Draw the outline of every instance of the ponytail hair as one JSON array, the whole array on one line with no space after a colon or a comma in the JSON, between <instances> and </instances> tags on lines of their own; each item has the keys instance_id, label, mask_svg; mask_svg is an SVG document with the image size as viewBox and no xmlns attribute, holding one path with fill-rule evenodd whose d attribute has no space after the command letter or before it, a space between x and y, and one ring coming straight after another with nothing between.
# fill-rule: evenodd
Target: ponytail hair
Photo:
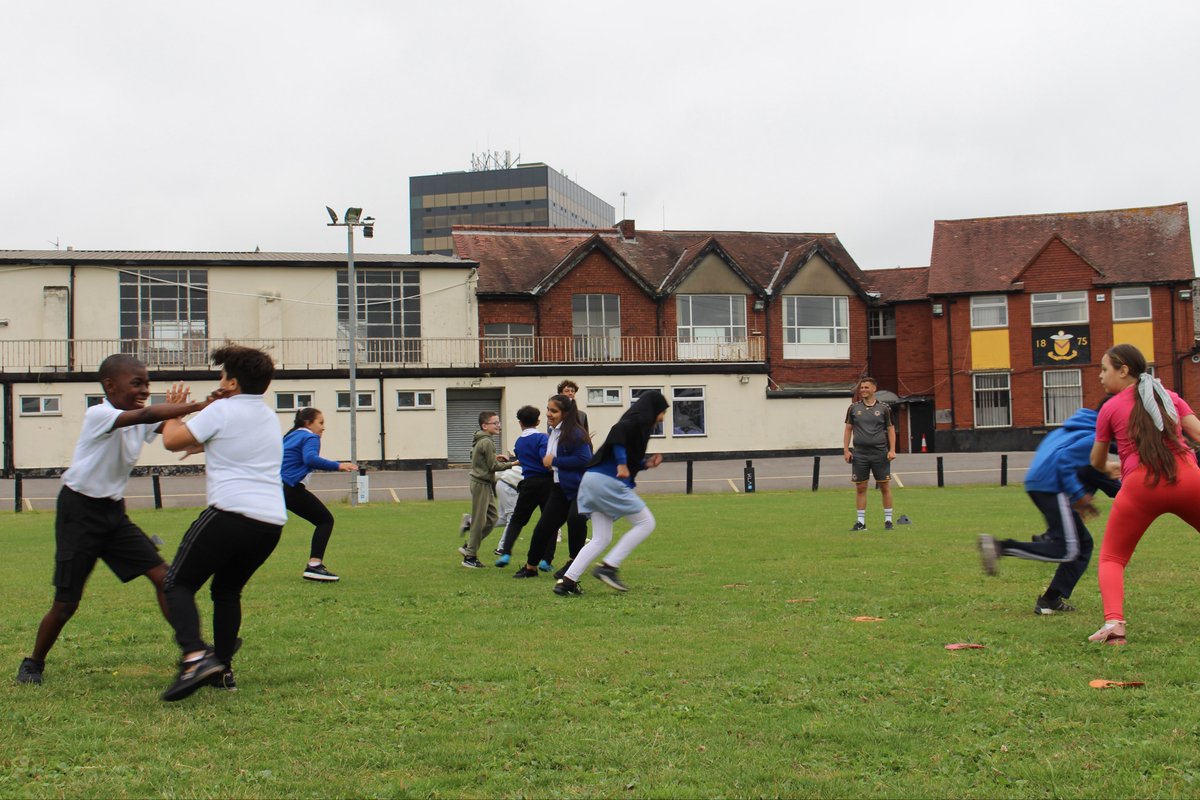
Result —
<instances>
[{"instance_id":1,"label":"ponytail hair","mask_svg":"<svg viewBox=\"0 0 1200 800\"><path fill-rule=\"evenodd\" d=\"M306 407L298 410L295 416L293 427L287 432L289 434L303 427L308 427L322 412L318 409L311 407Z\"/></svg>"},{"instance_id":2,"label":"ponytail hair","mask_svg":"<svg viewBox=\"0 0 1200 800\"><path fill-rule=\"evenodd\" d=\"M570 443L578 443L590 439L587 431L583 426L579 417L577 403L561 393L550 397L550 401L555 403L563 413L561 425L561 440Z\"/></svg>"},{"instance_id":3,"label":"ponytail hair","mask_svg":"<svg viewBox=\"0 0 1200 800\"><path fill-rule=\"evenodd\" d=\"M1186 451L1180 443L1178 415L1170 396L1158 380L1148 373L1145 357L1138 348L1131 344L1119 344L1109 349L1106 354L1113 368L1127 367L1130 378L1135 380L1135 401L1129 417L1129 435L1138 453L1139 459L1148 471L1147 485L1153 486L1163 479L1169 484L1177 481L1176 459Z\"/></svg>"}]
</instances>

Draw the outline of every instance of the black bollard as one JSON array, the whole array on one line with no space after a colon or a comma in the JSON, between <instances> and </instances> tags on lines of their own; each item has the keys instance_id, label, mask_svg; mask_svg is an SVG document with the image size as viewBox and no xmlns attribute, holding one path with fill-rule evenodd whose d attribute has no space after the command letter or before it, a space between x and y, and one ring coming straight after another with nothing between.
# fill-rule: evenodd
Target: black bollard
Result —
<instances>
[{"instance_id":1,"label":"black bollard","mask_svg":"<svg viewBox=\"0 0 1200 800\"><path fill-rule=\"evenodd\" d=\"M155 509L163 509L160 476L158 472L152 473L152 485Z\"/></svg>"},{"instance_id":2,"label":"black bollard","mask_svg":"<svg viewBox=\"0 0 1200 800\"><path fill-rule=\"evenodd\" d=\"M938 455L936 459L937 469L937 484L939 488L944 487L944 472L943 457Z\"/></svg>"},{"instance_id":3,"label":"black bollard","mask_svg":"<svg viewBox=\"0 0 1200 800\"><path fill-rule=\"evenodd\" d=\"M432 465L426 462L425 467L426 488L427 500L431 501L434 499L433 476Z\"/></svg>"},{"instance_id":4,"label":"black bollard","mask_svg":"<svg viewBox=\"0 0 1200 800\"><path fill-rule=\"evenodd\" d=\"M755 471L751 460L746 460L746 465L744 469L744 489L745 493L755 493Z\"/></svg>"},{"instance_id":5,"label":"black bollard","mask_svg":"<svg viewBox=\"0 0 1200 800\"><path fill-rule=\"evenodd\" d=\"M689 459L686 463L686 494L693 494L693 461Z\"/></svg>"},{"instance_id":6,"label":"black bollard","mask_svg":"<svg viewBox=\"0 0 1200 800\"><path fill-rule=\"evenodd\" d=\"M812 491L815 492L819 489L820 471L820 466L821 460L820 456L814 456L812 482Z\"/></svg>"},{"instance_id":7,"label":"black bollard","mask_svg":"<svg viewBox=\"0 0 1200 800\"><path fill-rule=\"evenodd\" d=\"M18 513L22 512L23 508L22 487L22 479L19 474L14 476L14 511Z\"/></svg>"},{"instance_id":8,"label":"black bollard","mask_svg":"<svg viewBox=\"0 0 1200 800\"><path fill-rule=\"evenodd\" d=\"M1000 484L1003 488L1008 485L1008 458L1007 454L1001 454L1001 473Z\"/></svg>"}]
</instances>

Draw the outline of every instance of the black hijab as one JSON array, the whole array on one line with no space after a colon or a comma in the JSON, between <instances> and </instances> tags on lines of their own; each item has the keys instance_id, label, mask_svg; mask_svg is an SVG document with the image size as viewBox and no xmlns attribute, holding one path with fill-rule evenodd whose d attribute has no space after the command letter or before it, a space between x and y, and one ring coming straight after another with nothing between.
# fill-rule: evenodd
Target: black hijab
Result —
<instances>
[{"instance_id":1,"label":"black hijab","mask_svg":"<svg viewBox=\"0 0 1200 800\"><path fill-rule=\"evenodd\" d=\"M648 390L640 396L611 429L603 444L589 462L588 467L598 465L612 456L614 445L623 445L626 451L628 469L631 481L641 469L650 437L656 424L658 415L670 406L659 390Z\"/></svg>"}]
</instances>

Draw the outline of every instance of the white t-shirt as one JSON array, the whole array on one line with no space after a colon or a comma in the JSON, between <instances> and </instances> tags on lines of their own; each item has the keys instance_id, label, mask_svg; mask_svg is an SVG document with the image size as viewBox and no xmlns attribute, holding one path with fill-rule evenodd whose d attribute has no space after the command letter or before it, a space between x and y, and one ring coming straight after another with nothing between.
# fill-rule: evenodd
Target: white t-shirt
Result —
<instances>
[{"instance_id":1,"label":"white t-shirt","mask_svg":"<svg viewBox=\"0 0 1200 800\"><path fill-rule=\"evenodd\" d=\"M282 440L276 415L265 403L262 395L239 394L214 402L185 423L194 438L205 446L207 497L210 506L271 524L283 525L287 519L280 477L282 454Z\"/></svg>"},{"instance_id":2,"label":"white t-shirt","mask_svg":"<svg viewBox=\"0 0 1200 800\"><path fill-rule=\"evenodd\" d=\"M115 408L106 397L101 403L86 409L83 424L70 466L61 477L62 483L76 492L93 498L119 500L123 499L131 471L141 453L144 444L154 439L159 423L135 425L114 429L113 425L123 411Z\"/></svg>"}]
</instances>

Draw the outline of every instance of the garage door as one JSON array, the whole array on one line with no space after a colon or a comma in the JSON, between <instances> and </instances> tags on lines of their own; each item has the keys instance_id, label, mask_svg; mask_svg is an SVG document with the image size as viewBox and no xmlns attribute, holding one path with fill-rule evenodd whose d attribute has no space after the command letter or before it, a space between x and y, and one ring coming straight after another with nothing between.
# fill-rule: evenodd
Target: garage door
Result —
<instances>
[{"instance_id":1,"label":"garage door","mask_svg":"<svg viewBox=\"0 0 1200 800\"><path fill-rule=\"evenodd\" d=\"M469 463L474 434L479 428L479 413L486 411L494 411L501 414L501 390L496 389L478 390L463 390L447 389L447 420L448 462L453 463Z\"/></svg>"}]
</instances>

